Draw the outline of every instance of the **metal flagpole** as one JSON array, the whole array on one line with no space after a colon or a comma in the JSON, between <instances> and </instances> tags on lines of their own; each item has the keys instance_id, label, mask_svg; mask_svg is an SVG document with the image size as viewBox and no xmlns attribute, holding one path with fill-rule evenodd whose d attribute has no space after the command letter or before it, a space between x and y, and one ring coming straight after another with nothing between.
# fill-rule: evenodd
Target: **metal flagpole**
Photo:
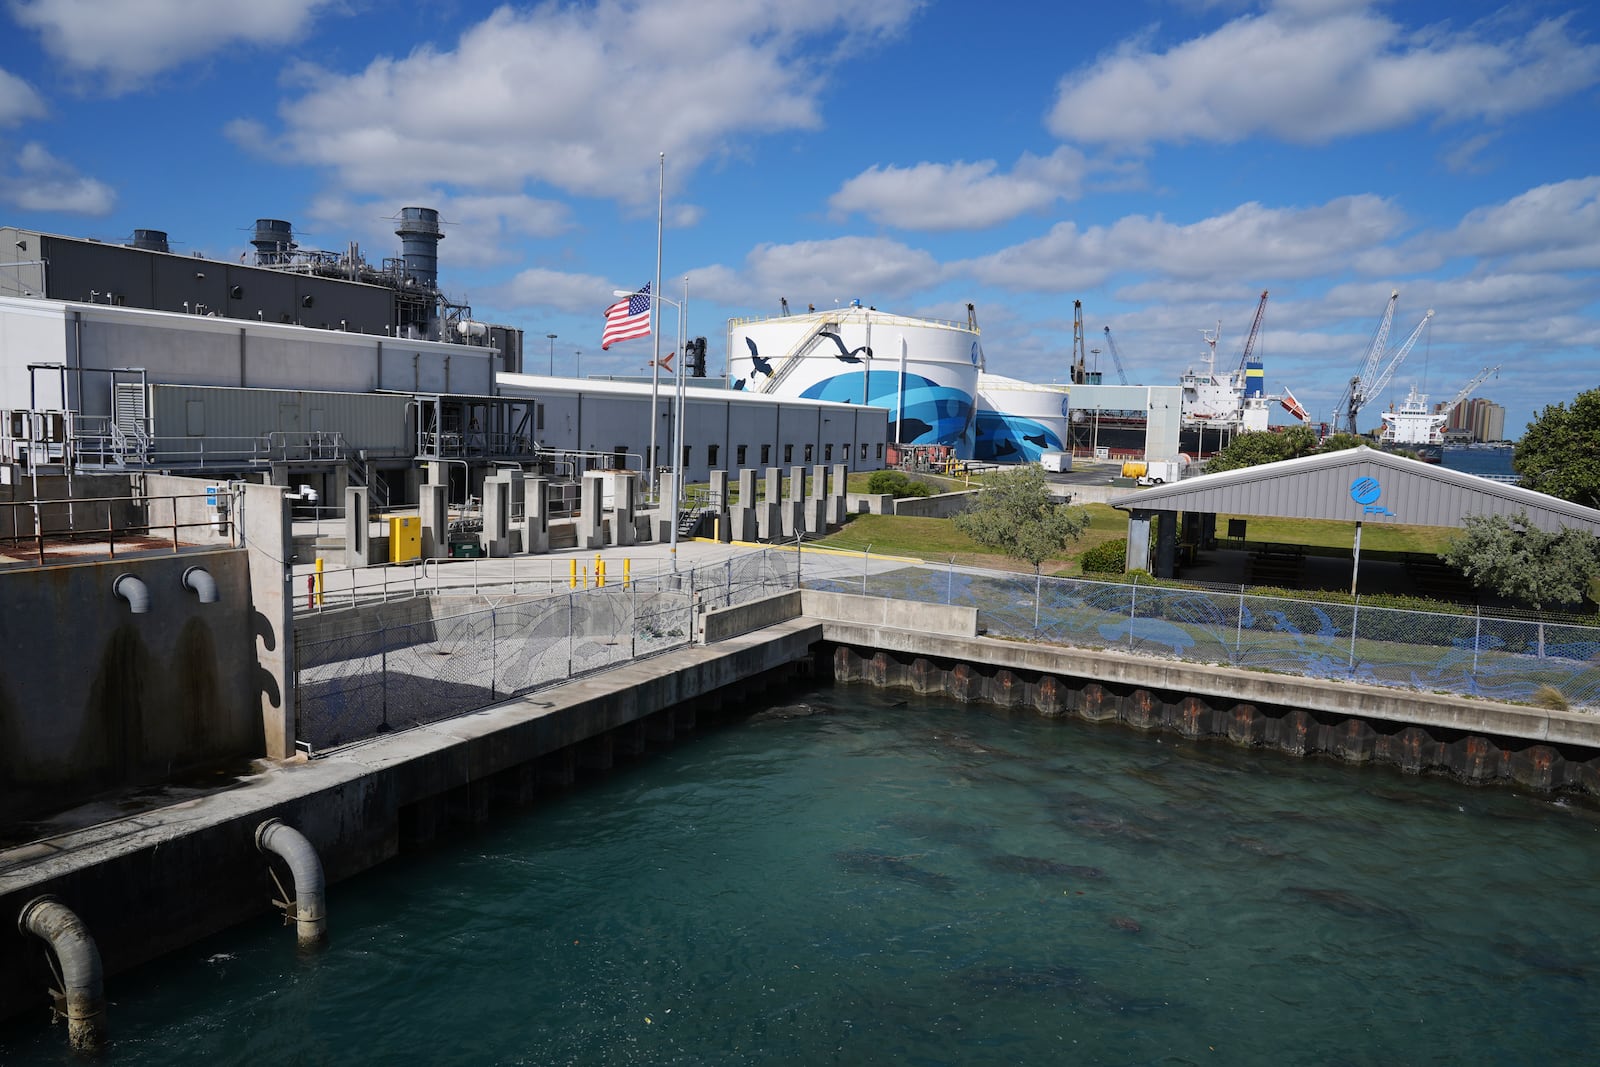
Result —
<instances>
[{"instance_id":1,"label":"metal flagpole","mask_svg":"<svg viewBox=\"0 0 1600 1067\"><path fill-rule=\"evenodd\" d=\"M660 306L663 222L664 208L664 151L658 154L659 171L657 252L655 278L650 309L653 341L652 386L650 413L650 451L646 474L649 487L653 494L657 488L657 439L659 418L660 325L658 311Z\"/></svg>"}]
</instances>

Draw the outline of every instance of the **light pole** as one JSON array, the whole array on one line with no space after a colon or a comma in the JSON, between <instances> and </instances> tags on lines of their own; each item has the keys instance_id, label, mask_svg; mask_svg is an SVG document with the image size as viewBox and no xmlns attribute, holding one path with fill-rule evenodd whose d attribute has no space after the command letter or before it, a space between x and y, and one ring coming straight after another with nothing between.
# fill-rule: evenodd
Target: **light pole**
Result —
<instances>
[{"instance_id":1,"label":"light pole","mask_svg":"<svg viewBox=\"0 0 1600 1067\"><path fill-rule=\"evenodd\" d=\"M553 376L553 341L559 336L555 333L547 333L547 337L549 341L549 359L550 375Z\"/></svg>"},{"instance_id":2,"label":"light pole","mask_svg":"<svg viewBox=\"0 0 1600 1067\"><path fill-rule=\"evenodd\" d=\"M657 345L658 358L652 361L652 385L650 419L650 449L645 472L652 491L656 488L656 452L659 393L658 389L660 365L659 352L659 329L653 331ZM676 450L673 467L677 474L672 511L671 551L673 564L676 572L677 510L678 500L681 495L681 445ZM682 303L666 297L659 292L652 293L651 299L674 307L678 314L678 335L684 335L687 298L687 275ZM618 297L631 296L633 292L625 290L614 290L613 295ZM682 356L682 345L680 340L677 355ZM681 388L681 368L680 364L678 384ZM673 447L673 439L669 436L668 447ZM658 498L658 506L662 503Z\"/></svg>"},{"instance_id":3,"label":"light pole","mask_svg":"<svg viewBox=\"0 0 1600 1067\"><path fill-rule=\"evenodd\" d=\"M581 379L581 349L577 349L575 352L575 378Z\"/></svg>"}]
</instances>

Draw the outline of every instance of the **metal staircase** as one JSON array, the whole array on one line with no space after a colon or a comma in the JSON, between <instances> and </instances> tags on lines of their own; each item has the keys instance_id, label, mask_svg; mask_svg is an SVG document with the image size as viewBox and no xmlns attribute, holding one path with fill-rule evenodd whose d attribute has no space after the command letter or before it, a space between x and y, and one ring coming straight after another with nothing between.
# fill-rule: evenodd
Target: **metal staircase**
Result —
<instances>
[{"instance_id":1,"label":"metal staircase","mask_svg":"<svg viewBox=\"0 0 1600 1067\"><path fill-rule=\"evenodd\" d=\"M773 392L794 370L813 349L826 337L835 337L840 327L838 322L818 322L810 330L803 334L784 356L776 372L765 380L760 389L763 393Z\"/></svg>"},{"instance_id":2,"label":"metal staircase","mask_svg":"<svg viewBox=\"0 0 1600 1067\"><path fill-rule=\"evenodd\" d=\"M363 454L357 450L348 454L346 458L349 486L357 488L366 488L368 492L368 507L370 511L383 511L388 509L390 505L388 485L382 478L375 478Z\"/></svg>"}]
</instances>

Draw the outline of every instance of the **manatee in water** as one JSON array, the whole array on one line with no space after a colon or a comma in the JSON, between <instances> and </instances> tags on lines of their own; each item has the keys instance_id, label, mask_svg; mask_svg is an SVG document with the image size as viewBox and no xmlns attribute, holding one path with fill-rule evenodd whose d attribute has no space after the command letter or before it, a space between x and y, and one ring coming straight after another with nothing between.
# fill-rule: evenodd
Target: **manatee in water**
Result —
<instances>
[{"instance_id":1,"label":"manatee in water","mask_svg":"<svg viewBox=\"0 0 1600 1067\"><path fill-rule=\"evenodd\" d=\"M966 823L933 815L912 812L894 814L883 820L884 824L911 835L965 845L981 845L993 835L993 828Z\"/></svg>"},{"instance_id":2,"label":"manatee in water","mask_svg":"<svg viewBox=\"0 0 1600 1067\"><path fill-rule=\"evenodd\" d=\"M1407 925L1413 921L1406 912L1382 903L1370 900L1345 890L1290 886L1282 890L1285 894L1316 905L1333 913L1352 918L1375 919Z\"/></svg>"},{"instance_id":3,"label":"manatee in water","mask_svg":"<svg viewBox=\"0 0 1600 1067\"><path fill-rule=\"evenodd\" d=\"M943 892L953 891L957 881L947 875L917 867L904 857L892 855L871 849L849 849L835 853L835 859L849 872L888 876L926 888Z\"/></svg>"},{"instance_id":4,"label":"manatee in water","mask_svg":"<svg viewBox=\"0 0 1600 1067\"><path fill-rule=\"evenodd\" d=\"M1105 877L1105 872L1097 867L1068 864L1047 858L1005 853L998 853L982 858L981 862L985 867L999 872L1031 875L1043 877L1054 877L1100 879Z\"/></svg>"},{"instance_id":5,"label":"manatee in water","mask_svg":"<svg viewBox=\"0 0 1600 1067\"><path fill-rule=\"evenodd\" d=\"M1142 932L1142 925L1133 918L1125 916L1113 916L1108 919L1108 925L1114 929L1134 933Z\"/></svg>"}]
</instances>

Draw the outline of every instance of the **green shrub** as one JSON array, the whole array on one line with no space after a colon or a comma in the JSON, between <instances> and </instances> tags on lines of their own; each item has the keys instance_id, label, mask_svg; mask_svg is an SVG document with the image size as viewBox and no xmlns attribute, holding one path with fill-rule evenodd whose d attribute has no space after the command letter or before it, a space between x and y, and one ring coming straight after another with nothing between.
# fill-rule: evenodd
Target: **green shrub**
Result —
<instances>
[{"instance_id":1,"label":"green shrub","mask_svg":"<svg viewBox=\"0 0 1600 1067\"><path fill-rule=\"evenodd\" d=\"M1080 566L1085 573L1096 573L1119 574L1124 573L1127 547L1126 539L1122 538L1102 543L1084 552L1079 558Z\"/></svg>"},{"instance_id":2,"label":"green shrub","mask_svg":"<svg viewBox=\"0 0 1600 1067\"><path fill-rule=\"evenodd\" d=\"M898 498L913 497L925 497L933 493L934 489L926 483L914 480L902 472L894 470L881 470L873 473L868 479L867 492L874 495L888 494Z\"/></svg>"},{"instance_id":3,"label":"green shrub","mask_svg":"<svg viewBox=\"0 0 1600 1067\"><path fill-rule=\"evenodd\" d=\"M893 470L881 470L871 474L868 480L867 493L874 495L880 495L889 494L898 495L898 490L902 489L908 481L906 475L901 472Z\"/></svg>"}]
</instances>

